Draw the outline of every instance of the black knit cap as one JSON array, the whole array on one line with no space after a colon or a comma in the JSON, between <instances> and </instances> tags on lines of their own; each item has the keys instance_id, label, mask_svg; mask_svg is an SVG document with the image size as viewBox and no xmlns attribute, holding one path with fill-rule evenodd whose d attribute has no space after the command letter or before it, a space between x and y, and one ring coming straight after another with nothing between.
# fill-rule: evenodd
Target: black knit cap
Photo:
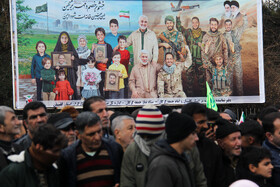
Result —
<instances>
[{"instance_id":1,"label":"black knit cap","mask_svg":"<svg viewBox=\"0 0 280 187\"><path fill-rule=\"evenodd\" d=\"M167 142L170 144L178 142L182 140L192 133L196 128L197 127L195 122L191 117L186 114L181 114L177 112L173 112L168 115L165 125L165 128L167 136Z\"/></svg>"},{"instance_id":2,"label":"black knit cap","mask_svg":"<svg viewBox=\"0 0 280 187\"><path fill-rule=\"evenodd\" d=\"M227 120L221 119L222 120L218 120L219 125L218 126L217 130L216 131L216 139L221 139L235 132L241 132L240 127L236 125L229 122Z\"/></svg>"}]
</instances>

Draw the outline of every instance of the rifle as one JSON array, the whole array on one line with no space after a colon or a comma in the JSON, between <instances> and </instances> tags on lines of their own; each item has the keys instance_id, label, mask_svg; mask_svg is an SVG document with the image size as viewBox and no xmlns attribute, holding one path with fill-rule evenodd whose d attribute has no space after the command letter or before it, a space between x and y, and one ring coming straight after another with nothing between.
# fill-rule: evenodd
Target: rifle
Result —
<instances>
[{"instance_id":1,"label":"rifle","mask_svg":"<svg viewBox=\"0 0 280 187\"><path fill-rule=\"evenodd\" d=\"M167 43L171 46L173 55L174 53L176 54L176 58L179 59L180 59L180 55L183 54L183 48L181 49L178 48L175 43L166 38L162 32L159 37L161 40Z\"/></svg>"}]
</instances>

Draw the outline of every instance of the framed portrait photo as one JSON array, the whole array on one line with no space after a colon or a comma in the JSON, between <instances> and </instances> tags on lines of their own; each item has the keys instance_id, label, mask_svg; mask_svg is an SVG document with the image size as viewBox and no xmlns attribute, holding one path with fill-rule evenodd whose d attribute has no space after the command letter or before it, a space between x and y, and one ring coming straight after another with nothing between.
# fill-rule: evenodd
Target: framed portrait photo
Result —
<instances>
[{"instance_id":1,"label":"framed portrait photo","mask_svg":"<svg viewBox=\"0 0 280 187\"><path fill-rule=\"evenodd\" d=\"M67 67L73 67L73 62L71 58L72 58L73 52L53 52L51 53L52 57L52 62L53 62L52 66Z\"/></svg>"},{"instance_id":2,"label":"framed portrait photo","mask_svg":"<svg viewBox=\"0 0 280 187\"><path fill-rule=\"evenodd\" d=\"M105 77L105 89L109 91L119 91L119 79L120 81L119 75L119 71L117 70L106 70Z\"/></svg>"},{"instance_id":3,"label":"framed portrait photo","mask_svg":"<svg viewBox=\"0 0 280 187\"><path fill-rule=\"evenodd\" d=\"M106 55L107 51L107 47L106 44L95 44L94 55L94 56L96 60L96 62L100 62L104 59L106 58L107 54Z\"/></svg>"}]
</instances>

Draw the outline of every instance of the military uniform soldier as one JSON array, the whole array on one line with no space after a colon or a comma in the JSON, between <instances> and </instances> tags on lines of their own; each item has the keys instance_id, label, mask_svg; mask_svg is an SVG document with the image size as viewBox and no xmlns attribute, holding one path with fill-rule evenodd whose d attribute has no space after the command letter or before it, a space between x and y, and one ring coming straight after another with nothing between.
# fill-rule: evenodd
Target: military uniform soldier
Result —
<instances>
[{"instance_id":1,"label":"military uniform soldier","mask_svg":"<svg viewBox=\"0 0 280 187\"><path fill-rule=\"evenodd\" d=\"M170 16L166 16L165 20L165 24L167 28L167 30L161 33L158 40L159 46L160 47L164 47L164 56L167 52L171 52L177 60L184 61L184 54L183 56L185 50L184 45L185 47L184 39L182 33L175 30L174 29L174 21L175 23L173 16L169 15Z\"/></svg>"},{"instance_id":2,"label":"military uniform soldier","mask_svg":"<svg viewBox=\"0 0 280 187\"><path fill-rule=\"evenodd\" d=\"M235 76L236 82L236 91L237 95L242 96L243 94L243 73L241 57L241 52L242 48L240 44L240 40L243 33L246 28L247 28L248 24L248 20L246 15L244 15L243 18L243 24L239 27L235 28L237 29L232 30L232 21L229 19L226 20L224 26L225 24L225 30L224 34L223 34L226 39L227 44L229 51L228 49L228 54L229 72L228 70L229 76L229 82L231 90L235 90L233 88L233 76Z\"/></svg>"},{"instance_id":3,"label":"military uniform soldier","mask_svg":"<svg viewBox=\"0 0 280 187\"><path fill-rule=\"evenodd\" d=\"M196 76L197 76L198 84L199 84L200 96L204 96L206 95L205 88L206 88L205 83L206 78L205 77L205 70L203 67L201 52L201 49L202 39L205 34L206 33L200 29L202 28L199 28L200 22L199 23L199 18L195 17L192 18L192 29L190 28L186 29L181 25L180 16L180 12L176 18L176 28L183 33L184 37L185 37L187 45L189 46L191 52L193 64L192 65L187 71L187 80L188 80L186 89L188 97L189 96L193 96L193 85L195 77Z\"/></svg>"},{"instance_id":4,"label":"military uniform soldier","mask_svg":"<svg viewBox=\"0 0 280 187\"><path fill-rule=\"evenodd\" d=\"M191 56L191 55L188 49L188 55L185 62L181 62L173 63L175 62L173 54L171 52L167 52L165 56L165 62L162 68L158 74L157 82L158 90L158 94L159 98L171 98L182 97L186 97L186 94L183 92L182 81L181 75L183 70L189 68L192 63Z\"/></svg>"}]
</instances>

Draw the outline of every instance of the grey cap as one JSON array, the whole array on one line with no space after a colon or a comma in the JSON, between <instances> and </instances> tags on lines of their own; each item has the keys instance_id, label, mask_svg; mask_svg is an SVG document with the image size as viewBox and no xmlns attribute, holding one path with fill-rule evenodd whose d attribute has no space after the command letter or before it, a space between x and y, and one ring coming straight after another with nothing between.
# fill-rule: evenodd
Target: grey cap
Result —
<instances>
[{"instance_id":1,"label":"grey cap","mask_svg":"<svg viewBox=\"0 0 280 187\"><path fill-rule=\"evenodd\" d=\"M224 112L225 113L227 113L232 119L232 120L236 121L237 119L236 115L233 111L229 109L225 109Z\"/></svg>"},{"instance_id":2,"label":"grey cap","mask_svg":"<svg viewBox=\"0 0 280 187\"><path fill-rule=\"evenodd\" d=\"M47 123L49 123L53 125L58 129L63 129L74 123L74 122L69 113L63 112L61 113L59 113L51 115L48 120Z\"/></svg>"}]
</instances>

